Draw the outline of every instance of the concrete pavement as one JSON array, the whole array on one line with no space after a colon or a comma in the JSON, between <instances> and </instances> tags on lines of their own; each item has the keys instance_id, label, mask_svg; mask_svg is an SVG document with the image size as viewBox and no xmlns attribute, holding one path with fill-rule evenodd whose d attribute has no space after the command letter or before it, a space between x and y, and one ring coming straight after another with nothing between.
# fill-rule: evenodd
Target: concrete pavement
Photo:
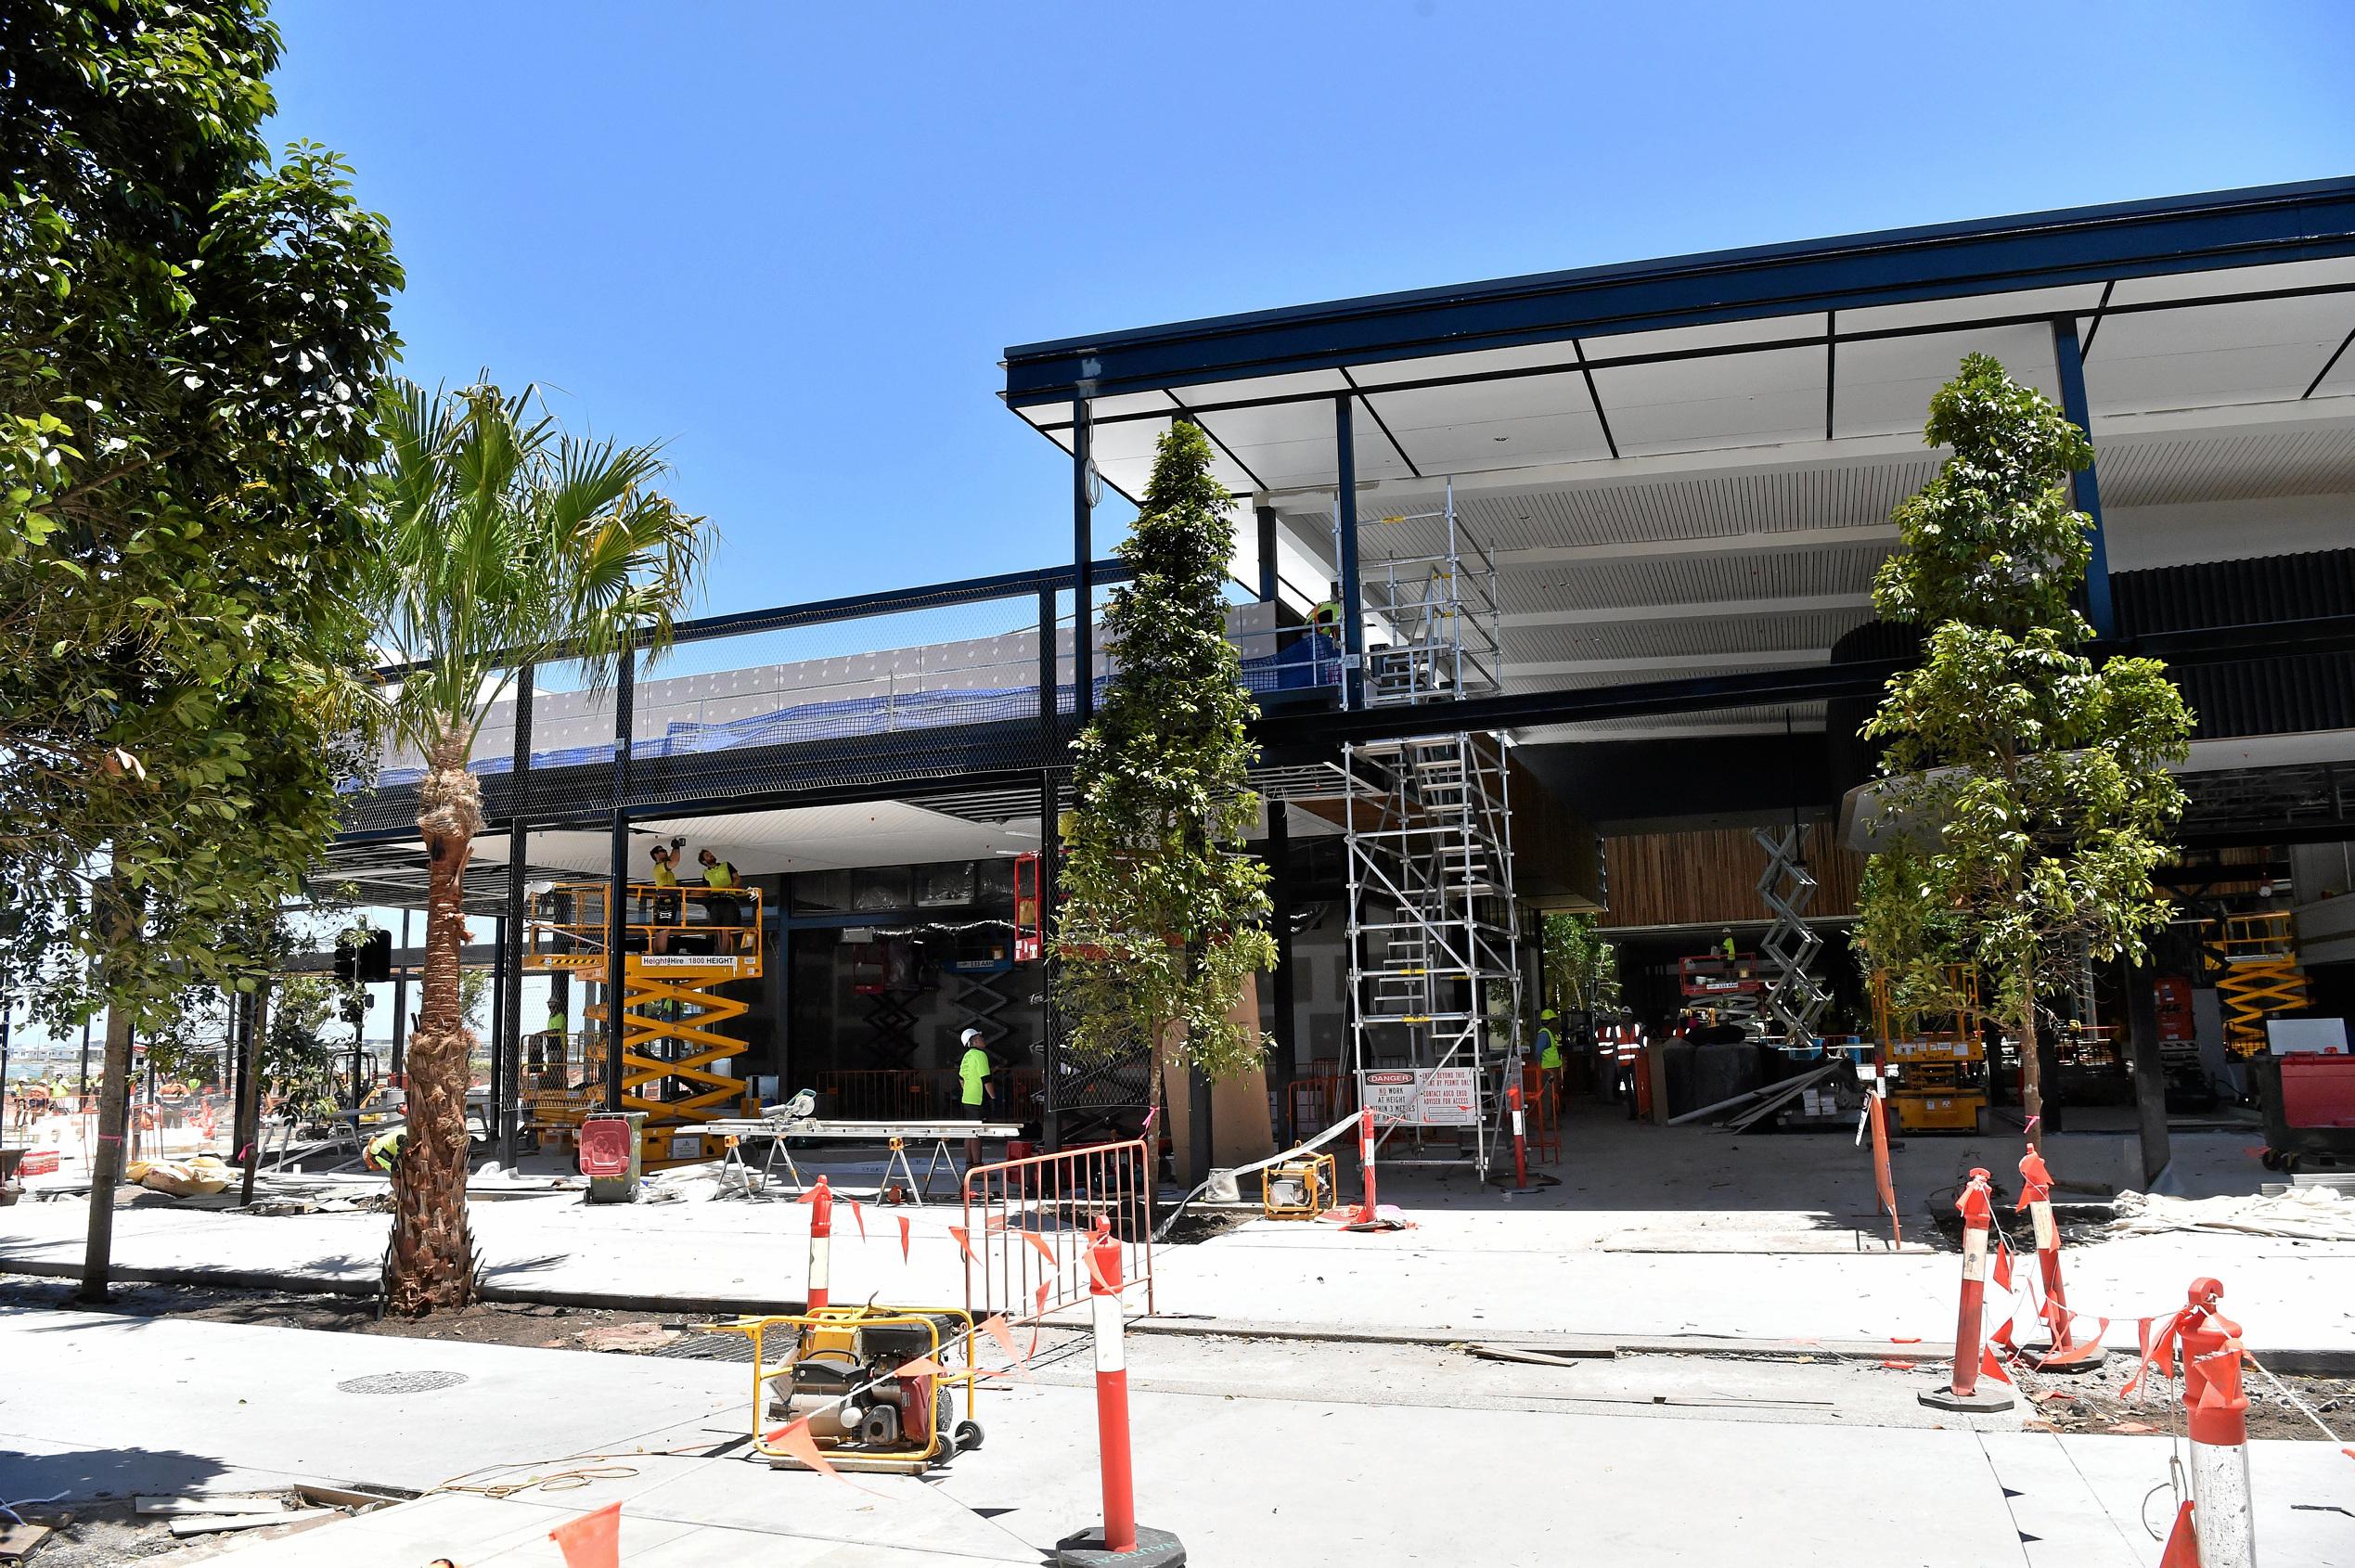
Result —
<instances>
[{"instance_id":1,"label":"concrete pavement","mask_svg":"<svg viewBox=\"0 0 2355 1568\"><path fill-rule=\"evenodd\" d=\"M1383 1347L1137 1339L1130 1346L1139 1518L1180 1534L1197 1564L1605 1562L1638 1568L1671 1563L2105 1567L2156 1564L2157 1549L2134 1522L2147 1491L2166 1481L2166 1440L1940 1428L1901 1396L1910 1380L1858 1368L1645 1359L1565 1368L1506 1367ZM0 1312L0 1362L19 1372L0 1394L0 1495L268 1484L290 1477L422 1490L487 1464L470 1484L591 1470L578 1489L442 1493L298 1536L231 1549L231 1564L411 1568L442 1554L473 1568L558 1563L548 1528L612 1499L623 1502L624 1562L656 1568L756 1562L847 1568L910 1568L919 1562L1025 1562L1097 1514L1093 1417L1083 1341L1053 1336L1036 1377L983 1395L987 1443L927 1481L859 1475L855 1487L713 1452L747 1428L743 1367L41 1310ZM2258 1532L2269 1568L2345 1562L2354 1533L2355 1469L2328 1444L2257 1444ZM424 1370L463 1375L438 1387L373 1394L362 1379Z\"/></svg>"}]
</instances>

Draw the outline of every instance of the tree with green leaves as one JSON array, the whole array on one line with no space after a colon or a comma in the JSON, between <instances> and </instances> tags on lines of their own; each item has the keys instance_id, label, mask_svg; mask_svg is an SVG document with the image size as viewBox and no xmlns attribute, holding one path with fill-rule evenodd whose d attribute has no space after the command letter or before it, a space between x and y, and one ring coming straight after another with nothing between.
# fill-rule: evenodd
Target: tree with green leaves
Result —
<instances>
[{"instance_id":1,"label":"tree with green leaves","mask_svg":"<svg viewBox=\"0 0 2355 1568\"><path fill-rule=\"evenodd\" d=\"M369 414L376 379L396 351L388 302L402 281L383 221L356 204L340 160L305 143L275 159L263 137L280 42L259 0L107 0L107 4L0 5L0 935L13 957L8 980L53 1029L108 1011L106 1081L84 1294L103 1298L133 1033L170 1015L189 985L252 986L264 959L233 939L237 922L294 896L334 830L337 784L368 750L363 702L367 626L353 592L367 546L353 498L377 447Z\"/></svg>"},{"instance_id":2,"label":"tree with green leaves","mask_svg":"<svg viewBox=\"0 0 2355 1568\"><path fill-rule=\"evenodd\" d=\"M1590 1013L1606 1012L1617 1007L1621 991L1615 945L1603 937L1599 918L1591 913L1554 912L1543 916L1542 956L1546 1004L1563 1011Z\"/></svg>"},{"instance_id":3,"label":"tree with green leaves","mask_svg":"<svg viewBox=\"0 0 2355 1568\"><path fill-rule=\"evenodd\" d=\"M452 392L399 381L387 385L380 414L388 452L376 489L385 550L371 585L383 647L408 669L390 704L394 731L426 757L418 819L429 861L428 911L418 1017L406 1051L409 1138L394 1169L395 1221L384 1278L388 1310L410 1317L464 1306L472 1298L472 1249L464 1196L469 1150L464 1111L473 1038L462 1006L463 876L483 819L480 783L468 765L475 736L490 710L530 666L576 660L596 689L632 647L666 647L676 617L692 598L713 535L703 518L685 512L654 487L667 474L657 447L571 436L560 430L534 388L512 398L483 383Z\"/></svg>"},{"instance_id":4,"label":"tree with green leaves","mask_svg":"<svg viewBox=\"0 0 2355 1568\"><path fill-rule=\"evenodd\" d=\"M1259 803L1247 779L1257 752L1246 730L1255 710L1227 630L1223 587L1234 544L1229 495L1211 474L1211 443L1198 426L1178 421L1162 437L1140 514L1115 553L1134 570L1130 581L1112 591L1103 622L1113 672L1102 704L1074 747L1074 809L1062 873L1059 1002L1070 1025L1069 1050L1078 1061L1108 1062L1145 1053L1151 1064L1150 1105L1161 1105L1165 1065L1181 1059L1215 1080L1232 1076L1257 1063L1256 1035L1230 1019L1248 976L1275 965L1265 866L1242 851Z\"/></svg>"},{"instance_id":5,"label":"tree with green leaves","mask_svg":"<svg viewBox=\"0 0 2355 1568\"><path fill-rule=\"evenodd\" d=\"M2165 923L2170 906L2153 883L2184 801L2167 767L2186 756L2192 718L2159 661L2121 657L2098 665L2081 649L2092 634L2071 602L2091 559L2090 519L2071 508L2068 477L2093 461L2089 440L2048 398L2013 379L1994 358L1974 353L1931 401L1925 441L1952 450L1937 477L1894 513L1903 548L1879 570L1872 598L1882 619L1927 628L1922 662L1894 678L1863 736L1886 743L1872 820L1886 846L1872 856L1862 880L1859 947L1865 967L1885 972L1900 1012L1950 1012L1958 1002L1949 973L1975 971L1985 1009L2021 1047L2030 1143L2043 1114L2038 1047L2054 1022L2046 1004L2089 960L2140 959L2146 932Z\"/></svg>"}]
</instances>

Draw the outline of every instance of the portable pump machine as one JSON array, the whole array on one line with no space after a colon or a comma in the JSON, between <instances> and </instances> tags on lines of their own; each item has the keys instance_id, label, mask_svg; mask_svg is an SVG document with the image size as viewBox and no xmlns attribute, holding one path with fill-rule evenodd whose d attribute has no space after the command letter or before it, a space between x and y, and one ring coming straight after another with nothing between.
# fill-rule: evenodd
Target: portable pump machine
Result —
<instances>
[{"instance_id":1,"label":"portable pump machine","mask_svg":"<svg viewBox=\"0 0 2355 1568\"><path fill-rule=\"evenodd\" d=\"M809 1433L828 1463L840 1470L920 1473L983 1443L983 1430L972 1415L977 1378L973 1366L972 1318L963 1311L845 1305L822 1307L807 1315L748 1319L725 1326L752 1338L755 1369L753 1441L760 1453L780 1468L801 1466L801 1459L769 1439L780 1424L806 1417ZM774 1364L766 1359L771 1341L782 1341L783 1356ZM956 1419L956 1389L961 1383L966 1419ZM954 1354L962 1365L952 1369L944 1355Z\"/></svg>"}]
</instances>

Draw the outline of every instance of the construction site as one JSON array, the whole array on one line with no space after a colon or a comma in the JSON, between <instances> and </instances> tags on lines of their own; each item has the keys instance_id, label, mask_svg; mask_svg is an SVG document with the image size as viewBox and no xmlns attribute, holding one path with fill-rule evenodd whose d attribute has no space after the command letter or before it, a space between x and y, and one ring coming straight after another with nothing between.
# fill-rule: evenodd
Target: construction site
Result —
<instances>
[{"instance_id":1,"label":"construction site","mask_svg":"<svg viewBox=\"0 0 2355 1568\"><path fill-rule=\"evenodd\" d=\"M228 1562L555 1563L566 1528L618 1503L621 1562L1538 1562L1578 1544L1605 1562L2206 1564L2355 1561L2355 179L1947 224L1189 321L1006 349L1007 440L1052 443L1068 459L1071 557L972 578L682 621L661 658L523 670L472 743L486 821L464 871L465 967L487 983L468 1108L480 1305L442 1331L374 1321L389 1185L367 1150L398 1122L430 887L415 749L390 743L347 798L327 879L380 935L290 964L365 992L338 1104L264 1106L249 1006L204 1085L141 1084L134 1157L163 1169L113 1220L115 1308L72 1315L96 1121L64 1095L8 1119L0 1297L15 1389L0 1393L0 1502L71 1495L133 1541L145 1520L229 1517ZM2053 998L2033 1125L2020 1044L1962 974L1950 1012L1909 1015L1853 950L1877 758L1857 733L1922 639L1872 610L1898 507L1937 473L1923 408L1966 353L1990 353L2092 439L2070 498L2093 529L2082 609L2099 658L2158 658L2194 713L2166 924L2136 965L2082 957ZM1054 981L1074 744L1122 673L1100 616L1132 568L1100 547L1099 512L1138 498L1173 421L1205 431L1238 527L1226 624L1255 709L1255 827L1277 958L1239 1006L1262 1065L1233 1077L1068 1057ZM1547 963L1548 919L1566 915L1610 945L1603 995L1575 1007ZM2197 1471L2205 1556L2174 1552Z\"/></svg>"}]
</instances>

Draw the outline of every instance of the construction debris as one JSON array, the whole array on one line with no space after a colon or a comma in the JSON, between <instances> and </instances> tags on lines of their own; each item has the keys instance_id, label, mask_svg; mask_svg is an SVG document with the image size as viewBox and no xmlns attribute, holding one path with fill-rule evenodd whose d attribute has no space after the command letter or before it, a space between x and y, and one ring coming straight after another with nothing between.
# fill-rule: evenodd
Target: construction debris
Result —
<instances>
[{"instance_id":1,"label":"construction debris","mask_svg":"<svg viewBox=\"0 0 2355 1568\"><path fill-rule=\"evenodd\" d=\"M172 1536L183 1538L198 1535L232 1532L266 1527L315 1523L340 1517L340 1510L327 1508L303 1510L284 1510L268 1512L212 1514L173 1518L169 1526Z\"/></svg>"},{"instance_id":2,"label":"construction debris","mask_svg":"<svg viewBox=\"0 0 2355 1568\"><path fill-rule=\"evenodd\" d=\"M2105 1228L2112 1235L2152 1235L2183 1231L2206 1231L2316 1240L2355 1241L2355 1199L2328 1187L2297 1187L2271 1195L2238 1195L2193 1200L2131 1191L2119 1191L2115 1201L2116 1216Z\"/></svg>"}]
</instances>

